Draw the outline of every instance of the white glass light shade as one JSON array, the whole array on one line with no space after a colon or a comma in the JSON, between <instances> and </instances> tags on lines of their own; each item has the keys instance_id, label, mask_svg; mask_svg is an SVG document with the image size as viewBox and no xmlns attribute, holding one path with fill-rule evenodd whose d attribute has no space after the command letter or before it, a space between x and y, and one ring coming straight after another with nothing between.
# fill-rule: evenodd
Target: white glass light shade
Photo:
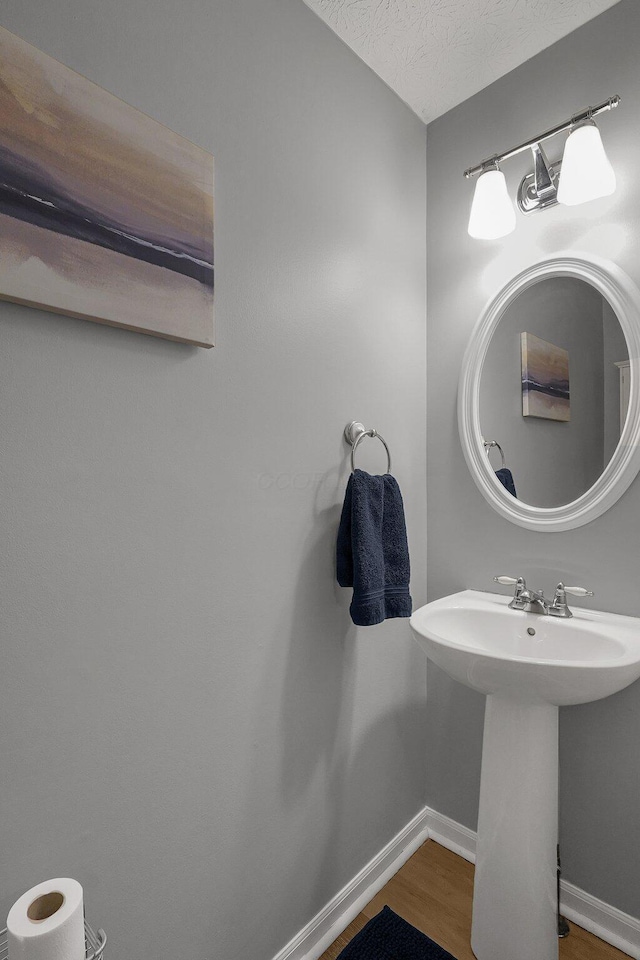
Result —
<instances>
[{"instance_id":1,"label":"white glass light shade","mask_svg":"<svg viewBox=\"0 0 640 960\"><path fill-rule=\"evenodd\" d=\"M560 173L557 197L559 203L567 205L575 205L612 194L616 187L615 173L606 155L598 128L593 121L588 121L573 130L566 141Z\"/></svg>"},{"instance_id":2,"label":"white glass light shade","mask_svg":"<svg viewBox=\"0 0 640 960\"><path fill-rule=\"evenodd\" d=\"M468 226L468 234L475 239L496 239L511 233L516 227L516 215L514 206L509 196L504 175L500 170L490 169L481 174L476 184Z\"/></svg>"}]
</instances>

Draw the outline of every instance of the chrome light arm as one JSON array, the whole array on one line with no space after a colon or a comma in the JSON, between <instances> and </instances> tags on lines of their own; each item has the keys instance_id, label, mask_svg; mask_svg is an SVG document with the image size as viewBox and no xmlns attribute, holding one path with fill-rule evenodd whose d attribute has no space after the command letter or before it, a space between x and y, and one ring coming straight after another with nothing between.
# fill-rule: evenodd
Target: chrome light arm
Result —
<instances>
[{"instance_id":1,"label":"chrome light arm","mask_svg":"<svg viewBox=\"0 0 640 960\"><path fill-rule=\"evenodd\" d=\"M464 171L464 177L468 179L484 172L485 168L502 162L546 140L571 129L585 120L589 120L602 113L616 108L622 100L619 94L611 97L594 107L588 107L574 115L570 118L531 139L525 141L510 149L486 159Z\"/></svg>"}]
</instances>

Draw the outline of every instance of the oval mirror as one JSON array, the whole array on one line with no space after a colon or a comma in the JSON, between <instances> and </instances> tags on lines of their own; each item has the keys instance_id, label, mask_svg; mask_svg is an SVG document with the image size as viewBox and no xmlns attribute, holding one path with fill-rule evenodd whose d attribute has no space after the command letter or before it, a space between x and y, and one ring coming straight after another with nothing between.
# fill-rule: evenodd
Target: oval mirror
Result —
<instances>
[{"instance_id":1,"label":"oval mirror","mask_svg":"<svg viewBox=\"0 0 640 960\"><path fill-rule=\"evenodd\" d=\"M458 409L460 436L467 464L483 496L502 516L522 526L540 531L566 530L591 521L611 506L629 486L640 468L640 393L638 361L640 354L640 292L630 278L614 264L598 258L568 254L541 261L513 278L487 305L476 326L463 360L459 386Z\"/></svg>"}]
</instances>

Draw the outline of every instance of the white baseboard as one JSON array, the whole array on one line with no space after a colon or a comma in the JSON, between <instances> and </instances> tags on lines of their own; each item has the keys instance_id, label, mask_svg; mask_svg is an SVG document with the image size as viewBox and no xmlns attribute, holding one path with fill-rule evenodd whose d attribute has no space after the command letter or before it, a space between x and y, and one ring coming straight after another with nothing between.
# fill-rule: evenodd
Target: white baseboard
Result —
<instances>
[{"instance_id":1,"label":"white baseboard","mask_svg":"<svg viewBox=\"0 0 640 960\"><path fill-rule=\"evenodd\" d=\"M627 954L636 960L640 960L640 920L596 898L570 883L561 879L561 911L565 917Z\"/></svg>"},{"instance_id":2,"label":"white baseboard","mask_svg":"<svg viewBox=\"0 0 640 960\"><path fill-rule=\"evenodd\" d=\"M423 812L429 828L429 838L464 858L471 863L475 863L476 849L476 832L426 806Z\"/></svg>"},{"instance_id":3,"label":"white baseboard","mask_svg":"<svg viewBox=\"0 0 640 960\"><path fill-rule=\"evenodd\" d=\"M381 888L386 884L417 849L428 839L429 829L426 818L427 808L424 808L299 932L277 955L273 960L317 960Z\"/></svg>"},{"instance_id":4,"label":"white baseboard","mask_svg":"<svg viewBox=\"0 0 640 960\"><path fill-rule=\"evenodd\" d=\"M424 808L306 925L272 960L317 960L362 909L427 839L431 839L475 864L476 832L428 807ZM561 912L570 920L636 960L640 960L640 919L633 917L594 897L570 883L561 880Z\"/></svg>"}]
</instances>

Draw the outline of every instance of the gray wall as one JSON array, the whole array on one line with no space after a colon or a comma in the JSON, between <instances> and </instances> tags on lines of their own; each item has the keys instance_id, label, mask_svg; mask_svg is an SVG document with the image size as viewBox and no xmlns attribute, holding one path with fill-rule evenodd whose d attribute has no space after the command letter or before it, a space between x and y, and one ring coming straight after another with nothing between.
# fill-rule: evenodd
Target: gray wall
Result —
<instances>
[{"instance_id":1,"label":"gray wall","mask_svg":"<svg viewBox=\"0 0 640 960\"><path fill-rule=\"evenodd\" d=\"M546 507L563 505L577 499L592 485L602 471L604 430L603 325L603 298L594 287L576 278L557 277L538 282L521 293L504 314L489 346L483 368L480 393L480 424L485 439L496 439L505 454L506 464L512 472L518 498L529 504ZM521 336L524 331L569 351L570 421L564 422L522 415ZM494 469L502 463L498 452L493 450L490 457Z\"/></svg>"},{"instance_id":2,"label":"gray wall","mask_svg":"<svg viewBox=\"0 0 640 960\"><path fill-rule=\"evenodd\" d=\"M334 582L334 541L349 461L341 430L354 417L379 428L389 442L406 502L416 604L425 601L425 128L299 0L183 0L4 0L1 24L213 153L216 161L216 348L206 351L8 304L0 304L1 516L0 582L2 586L0 919L22 891L47 876L74 875L85 885L89 917L108 931L110 960L268 960L411 818L424 802L426 670L405 620L358 631L349 624L349 593ZM359 464L379 471L384 452L370 440Z\"/></svg>"},{"instance_id":3,"label":"gray wall","mask_svg":"<svg viewBox=\"0 0 640 960\"><path fill-rule=\"evenodd\" d=\"M640 550L640 478L614 507L591 524L569 532L538 535L511 524L493 512L476 487L466 467L459 442L456 415L457 376L466 344L484 304L509 278L535 260L565 249L589 252L615 260L639 285L640 185L636 172L640 146L640 69L637 46L640 29L640 6L632 0L623 1L435 122L428 127L428 357L428 525L429 595L431 599L465 588L491 590L493 574L523 574L536 587L552 588L558 579L594 588L593 607L640 616L638 569ZM602 702L561 710L561 838L565 876L594 895L637 917L640 903L640 821L637 802L640 795L640 683ZM468 238L466 229L473 187L461 175L467 167L555 124L578 109L617 93L624 98L620 108L600 120L604 143L618 176L618 190L612 197L574 208L557 208L529 218L519 217L516 232L504 241L480 242ZM472 827L476 826L484 698L454 683L430 664L428 673L429 765L427 801L435 808ZM524 155L505 163L504 170L512 196L531 161ZM550 159L559 157L563 142L549 144Z\"/></svg>"}]
</instances>

